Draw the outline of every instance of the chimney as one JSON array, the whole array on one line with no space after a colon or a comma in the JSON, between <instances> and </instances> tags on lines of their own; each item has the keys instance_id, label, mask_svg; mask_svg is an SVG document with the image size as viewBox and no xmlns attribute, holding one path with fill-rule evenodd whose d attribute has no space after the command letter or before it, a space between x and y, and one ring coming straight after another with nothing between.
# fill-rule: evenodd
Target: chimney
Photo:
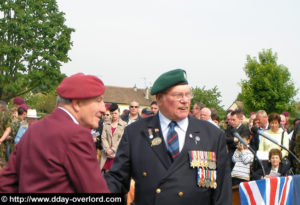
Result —
<instances>
[{"instance_id":1,"label":"chimney","mask_svg":"<svg viewBox=\"0 0 300 205\"><path fill-rule=\"evenodd\" d=\"M137 88L136 83L133 88L134 92L137 92Z\"/></svg>"},{"instance_id":2,"label":"chimney","mask_svg":"<svg viewBox=\"0 0 300 205\"><path fill-rule=\"evenodd\" d=\"M145 99L149 99L150 89L147 87L146 86L145 93Z\"/></svg>"}]
</instances>

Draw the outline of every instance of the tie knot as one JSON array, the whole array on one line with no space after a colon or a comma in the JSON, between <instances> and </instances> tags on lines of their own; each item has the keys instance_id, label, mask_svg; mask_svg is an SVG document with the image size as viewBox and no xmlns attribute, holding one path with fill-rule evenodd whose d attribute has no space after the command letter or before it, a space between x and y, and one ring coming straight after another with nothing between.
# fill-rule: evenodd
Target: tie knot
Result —
<instances>
[{"instance_id":1,"label":"tie knot","mask_svg":"<svg viewBox=\"0 0 300 205\"><path fill-rule=\"evenodd\" d=\"M170 129L171 128L174 128L177 124L175 121L171 121L169 124Z\"/></svg>"}]
</instances>

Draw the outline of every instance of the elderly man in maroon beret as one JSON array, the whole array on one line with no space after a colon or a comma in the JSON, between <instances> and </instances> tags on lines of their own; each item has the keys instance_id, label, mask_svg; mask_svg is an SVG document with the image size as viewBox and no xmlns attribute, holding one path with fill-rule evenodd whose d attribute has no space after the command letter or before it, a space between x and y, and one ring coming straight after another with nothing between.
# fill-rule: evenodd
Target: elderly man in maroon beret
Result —
<instances>
[{"instance_id":1,"label":"elderly man in maroon beret","mask_svg":"<svg viewBox=\"0 0 300 205\"><path fill-rule=\"evenodd\" d=\"M12 153L8 164L0 174L0 192L4 193L8 192L29 193L73 193L75 192L86 193L109 192L105 181L101 174L99 165L97 161L95 147L90 130L98 127L101 114L106 111L102 96L105 90L105 86L101 80L95 76L79 73L66 78L61 83L57 89L58 98L57 102L58 106L50 115L30 126Z\"/></svg>"}]
</instances>

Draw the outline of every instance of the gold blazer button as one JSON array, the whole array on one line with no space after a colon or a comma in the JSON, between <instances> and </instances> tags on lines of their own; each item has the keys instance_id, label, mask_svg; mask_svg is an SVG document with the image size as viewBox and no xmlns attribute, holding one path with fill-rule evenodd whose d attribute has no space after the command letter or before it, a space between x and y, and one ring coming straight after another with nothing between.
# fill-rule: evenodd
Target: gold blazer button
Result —
<instances>
[{"instance_id":1,"label":"gold blazer button","mask_svg":"<svg viewBox=\"0 0 300 205\"><path fill-rule=\"evenodd\" d=\"M156 191L157 194L160 194L161 193L161 189L159 188L157 188Z\"/></svg>"},{"instance_id":2,"label":"gold blazer button","mask_svg":"<svg viewBox=\"0 0 300 205\"><path fill-rule=\"evenodd\" d=\"M183 192L179 192L178 195L180 197L184 196L183 195Z\"/></svg>"}]
</instances>

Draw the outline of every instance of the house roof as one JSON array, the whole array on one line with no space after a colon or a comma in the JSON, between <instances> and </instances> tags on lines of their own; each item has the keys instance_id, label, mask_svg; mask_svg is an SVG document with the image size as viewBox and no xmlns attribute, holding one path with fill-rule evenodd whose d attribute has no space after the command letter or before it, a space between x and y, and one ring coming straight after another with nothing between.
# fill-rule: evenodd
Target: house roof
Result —
<instances>
[{"instance_id":1,"label":"house roof","mask_svg":"<svg viewBox=\"0 0 300 205\"><path fill-rule=\"evenodd\" d=\"M150 106L151 102L155 100L155 96L151 95L150 94L150 89L148 88L144 89L140 89L135 86L132 88L125 87L111 86L106 86L106 90L103 96L104 98L104 102L107 103L111 103L113 102L119 104L129 104L131 100L135 100L139 102L140 106Z\"/></svg>"}]
</instances>

